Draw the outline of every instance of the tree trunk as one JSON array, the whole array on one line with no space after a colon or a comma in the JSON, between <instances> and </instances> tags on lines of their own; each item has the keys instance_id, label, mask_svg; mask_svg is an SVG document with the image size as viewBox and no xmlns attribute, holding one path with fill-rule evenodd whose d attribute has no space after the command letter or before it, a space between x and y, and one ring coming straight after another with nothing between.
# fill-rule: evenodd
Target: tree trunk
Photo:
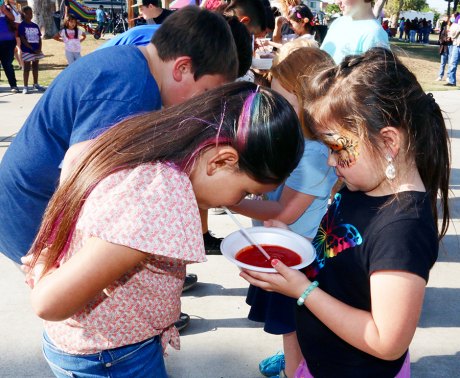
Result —
<instances>
[{"instance_id":1,"label":"tree trunk","mask_svg":"<svg viewBox=\"0 0 460 378\"><path fill-rule=\"evenodd\" d=\"M132 6L134 5L133 2L133 0L127 0L127 4L128 22L128 27L131 28L135 26L134 17L134 11Z\"/></svg>"},{"instance_id":2,"label":"tree trunk","mask_svg":"<svg viewBox=\"0 0 460 378\"><path fill-rule=\"evenodd\" d=\"M28 5L32 7L34 15L34 22L38 24L42 33L42 38L47 39L52 38L57 31L53 18L53 15L56 10L56 6L54 0L28 0Z\"/></svg>"},{"instance_id":3,"label":"tree trunk","mask_svg":"<svg viewBox=\"0 0 460 378\"><path fill-rule=\"evenodd\" d=\"M387 0L377 0L373 8L373 13L375 18L380 18L381 13L384 6Z\"/></svg>"},{"instance_id":4,"label":"tree trunk","mask_svg":"<svg viewBox=\"0 0 460 378\"><path fill-rule=\"evenodd\" d=\"M392 25L398 29L399 26L398 21L400 17L399 17L403 7L403 0L399 0L398 3L398 7L396 12L391 18ZM397 31L398 33L398 30Z\"/></svg>"},{"instance_id":5,"label":"tree trunk","mask_svg":"<svg viewBox=\"0 0 460 378\"><path fill-rule=\"evenodd\" d=\"M396 28L396 29L398 28L399 12L397 13L392 15L391 17L391 21L390 21L392 28Z\"/></svg>"}]
</instances>

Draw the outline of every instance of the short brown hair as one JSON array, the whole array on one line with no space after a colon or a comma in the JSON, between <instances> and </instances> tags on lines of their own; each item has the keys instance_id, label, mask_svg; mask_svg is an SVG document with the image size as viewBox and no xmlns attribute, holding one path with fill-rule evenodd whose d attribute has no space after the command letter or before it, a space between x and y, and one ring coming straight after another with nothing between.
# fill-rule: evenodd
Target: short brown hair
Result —
<instances>
[{"instance_id":1,"label":"short brown hair","mask_svg":"<svg viewBox=\"0 0 460 378\"><path fill-rule=\"evenodd\" d=\"M191 58L195 81L205 75L223 75L229 81L236 80L238 68L238 61L235 43L229 25L221 15L193 6L187 6L170 15L152 37L151 41L155 46L162 61L173 60L181 56L187 56Z\"/></svg>"}]
</instances>

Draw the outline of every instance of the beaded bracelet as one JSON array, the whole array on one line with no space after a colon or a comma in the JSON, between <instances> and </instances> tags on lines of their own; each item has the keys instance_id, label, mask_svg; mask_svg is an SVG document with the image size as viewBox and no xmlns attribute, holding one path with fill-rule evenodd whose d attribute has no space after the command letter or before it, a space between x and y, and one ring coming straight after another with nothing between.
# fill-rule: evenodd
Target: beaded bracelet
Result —
<instances>
[{"instance_id":1,"label":"beaded bracelet","mask_svg":"<svg viewBox=\"0 0 460 378\"><path fill-rule=\"evenodd\" d=\"M313 281L306 289L297 300L297 304L298 306L302 306L304 304L305 300L312 291L317 287L318 287L318 283L317 281Z\"/></svg>"}]
</instances>

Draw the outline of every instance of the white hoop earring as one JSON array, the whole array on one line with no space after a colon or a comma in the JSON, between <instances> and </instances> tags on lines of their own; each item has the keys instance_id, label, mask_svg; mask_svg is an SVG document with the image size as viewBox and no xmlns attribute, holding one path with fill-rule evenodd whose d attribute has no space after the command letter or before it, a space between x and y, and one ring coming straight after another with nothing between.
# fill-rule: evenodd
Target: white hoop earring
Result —
<instances>
[{"instance_id":1,"label":"white hoop earring","mask_svg":"<svg viewBox=\"0 0 460 378\"><path fill-rule=\"evenodd\" d=\"M394 165L393 164L393 158L389 155L388 154L386 158L388 163L388 164L385 170L385 174L388 180L393 180L396 176L396 169Z\"/></svg>"}]
</instances>

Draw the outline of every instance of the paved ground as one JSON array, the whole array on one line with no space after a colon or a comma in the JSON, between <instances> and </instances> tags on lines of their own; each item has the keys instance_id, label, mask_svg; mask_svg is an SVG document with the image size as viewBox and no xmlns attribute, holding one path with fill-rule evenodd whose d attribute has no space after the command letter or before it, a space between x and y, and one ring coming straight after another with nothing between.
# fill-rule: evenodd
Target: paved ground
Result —
<instances>
[{"instance_id":1,"label":"paved ground","mask_svg":"<svg viewBox=\"0 0 460 378\"><path fill-rule=\"evenodd\" d=\"M247 285L238 275L238 270L221 256L210 256L208 262L190 266L188 271L198 274L200 282L198 286L183 296L183 310L191 315L192 321L181 337L182 348L180 352L170 350L166 361L171 378L251 378L260 377L257 366L261 359L281 349L281 338L265 334L258 324L246 320L248 308L244 301ZM454 221L444 242L439 259L432 272L427 290L425 304L421 320L411 347L412 365L412 376L416 378L460 377L460 240L455 230L460 230L460 91L434 93L436 98L450 120L452 141L453 162L451 183L452 195L452 213ZM31 377L44 378L52 376L41 355L41 321L33 315L29 304L28 291L21 272L8 260L0 254L0 377ZM30 111L39 98L38 94L12 96L3 85L0 89L0 159L5 149L2 139L17 132ZM211 230L223 237L235 229L230 219L224 215L210 217ZM240 217L243 223L249 225L247 218Z\"/></svg>"}]
</instances>

